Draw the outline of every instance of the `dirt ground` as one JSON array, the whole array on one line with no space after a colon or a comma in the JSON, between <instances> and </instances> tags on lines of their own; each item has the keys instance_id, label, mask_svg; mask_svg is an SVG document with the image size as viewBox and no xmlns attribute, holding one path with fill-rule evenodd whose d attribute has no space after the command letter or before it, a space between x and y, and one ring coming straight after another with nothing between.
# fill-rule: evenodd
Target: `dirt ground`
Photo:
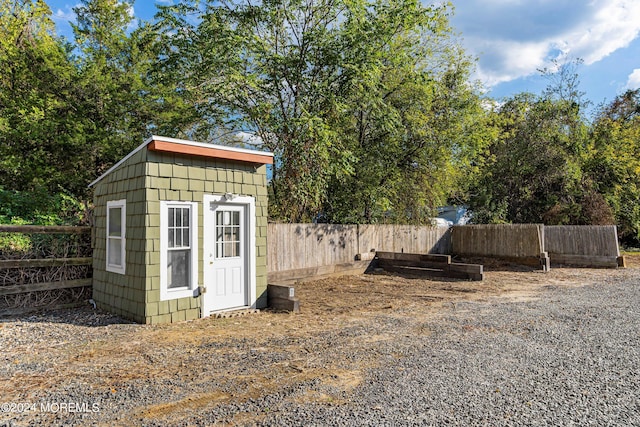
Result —
<instances>
[{"instance_id":1,"label":"dirt ground","mask_svg":"<svg viewBox=\"0 0 640 427\"><path fill-rule=\"evenodd\" d=\"M0 335L3 339L2 359L6 365L0 378L0 394L4 401L34 402L66 397L81 401L100 401L101 411L91 420L103 425L145 424L153 421L161 424L182 423L218 405L247 402L272 394L290 394L292 399L337 403L365 378L367 370L376 367L375 343L393 339L389 332L376 333L376 326L390 321L405 324L400 333L421 335L430 333L420 329L421 320L437 316L464 301L521 300L536 298L548 287L574 287L619 278L640 277L640 256L629 256L626 269L610 270L554 268L548 273L485 263L485 281L478 282L402 277L385 273L332 278L297 284L295 291L301 303L301 312L297 314L268 312L223 319L210 318L170 325L154 326L121 323L98 327L87 325L84 317L71 321L36 318L0 322ZM15 423L39 421L55 423L59 414L32 413L16 415ZM225 421L236 424L260 422L261 414L240 411ZM314 387L301 393L291 393L298 385L314 383ZM360 330L357 340L344 331ZM84 424L69 418L65 423Z\"/></svg>"}]
</instances>

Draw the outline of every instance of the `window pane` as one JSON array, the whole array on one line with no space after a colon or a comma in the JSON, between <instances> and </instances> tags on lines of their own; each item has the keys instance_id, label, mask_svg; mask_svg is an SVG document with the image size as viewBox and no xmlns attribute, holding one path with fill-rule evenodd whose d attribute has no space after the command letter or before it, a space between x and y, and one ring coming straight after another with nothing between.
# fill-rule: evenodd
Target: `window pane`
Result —
<instances>
[{"instance_id":1,"label":"window pane","mask_svg":"<svg viewBox=\"0 0 640 427\"><path fill-rule=\"evenodd\" d=\"M224 245L224 257L233 257L233 243L225 242Z\"/></svg>"},{"instance_id":2,"label":"window pane","mask_svg":"<svg viewBox=\"0 0 640 427\"><path fill-rule=\"evenodd\" d=\"M184 227L188 227L189 225L190 209L188 208L183 208L182 211L182 224Z\"/></svg>"},{"instance_id":3,"label":"window pane","mask_svg":"<svg viewBox=\"0 0 640 427\"><path fill-rule=\"evenodd\" d=\"M235 257L240 256L240 220L241 216L239 211L224 210L216 211L216 258L222 258Z\"/></svg>"},{"instance_id":4,"label":"window pane","mask_svg":"<svg viewBox=\"0 0 640 427\"><path fill-rule=\"evenodd\" d=\"M122 266L121 239L117 238L109 238L109 242L108 263L109 265Z\"/></svg>"},{"instance_id":5,"label":"window pane","mask_svg":"<svg viewBox=\"0 0 640 427\"><path fill-rule=\"evenodd\" d=\"M190 282L189 274L190 256L190 250L175 250L168 252L167 268L168 288L173 288L188 287Z\"/></svg>"},{"instance_id":6,"label":"window pane","mask_svg":"<svg viewBox=\"0 0 640 427\"><path fill-rule=\"evenodd\" d=\"M175 247L175 239L174 237L175 233L175 229L169 229L168 232L168 247L171 248Z\"/></svg>"},{"instance_id":7,"label":"window pane","mask_svg":"<svg viewBox=\"0 0 640 427\"><path fill-rule=\"evenodd\" d=\"M175 226L177 227L181 227L182 225L182 209L180 208L175 208Z\"/></svg>"},{"instance_id":8,"label":"window pane","mask_svg":"<svg viewBox=\"0 0 640 427\"><path fill-rule=\"evenodd\" d=\"M218 258L222 258L224 257L223 248L223 244L221 243L217 243L216 248L216 257Z\"/></svg>"},{"instance_id":9,"label":"window pane","mask_svg":"<svg viewBox=\"0 0 640 427\"><path fill-rule=\"evenodd\" d=\"M170 227L174 227L175 225L175 208L168 208L168 226Z\"/></svg>"},{"instance_id":10,"label":"window pane","mask_svg":"<svg viewBox=\"0 0 640 427\"><path fill-rule=\"evenodd\" d=\"M109 208L109 222L108 226L109 228L109 236L121 236L121 230L122 226L121 221L122 217L121 212L122 214L122 208L120 207Z\"/></svg>"},{"instance_id":11,"label":"window pane","mask_svg":"<svg viewBox=\"0 0 640 427\"><path fill-rule=\"evenodd\" d=\"M189 237L190 237L189 228L183 228L182 231L182 244L184 247L188 247L190 246L190 242Z\"/></svg>"},{"instance_id":12,"label":"window pane","mask_svg":"<svg viewBox=\"0 0 640 427\"><path fill-rule=\"evenodd\" d=\"M181 229L176 229L175 231L174 229L175 239L175 247L182 247L182 236Z\"/></svg>"}]
</instances>

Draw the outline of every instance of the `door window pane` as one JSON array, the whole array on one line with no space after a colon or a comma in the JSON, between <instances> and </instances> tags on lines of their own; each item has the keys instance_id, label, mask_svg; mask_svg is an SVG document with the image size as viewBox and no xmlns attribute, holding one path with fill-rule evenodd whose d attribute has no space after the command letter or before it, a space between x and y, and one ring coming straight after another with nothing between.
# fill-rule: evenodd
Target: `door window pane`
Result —
<instances>
[{"instance_id":1,"label":"door window pane","mask_svg":"<svg viewBox=\"0 0 640 427\"><path fill-rule=\"evenodd\" d=\"M241 253L240 220L240 211L230 211L218 210L216 213L216 258L240 257Z\"/></svg>"}]
</instances>

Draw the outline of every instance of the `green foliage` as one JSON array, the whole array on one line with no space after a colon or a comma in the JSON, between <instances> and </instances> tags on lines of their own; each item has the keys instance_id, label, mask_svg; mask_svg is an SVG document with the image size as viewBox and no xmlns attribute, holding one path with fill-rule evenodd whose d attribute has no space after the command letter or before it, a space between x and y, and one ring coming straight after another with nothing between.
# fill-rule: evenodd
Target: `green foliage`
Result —
<instances>
[{"instance_id":1,"label":"green foliage","mask_svg":"<svg viewBox=\"0 0 640 427\"><path fill-rule=\"evenodd\" d=\"M637 245L640 240L640 89L628 91L601 108L596 119L591 136L585 170L594 183L598 193L602 195L614 212L620 238L628 244Z\"/></svg>"},{"instance_id":2,"label":"green foliage","mask_svg":"<svg viewBox=\"0 0 640 427\"><path fill-rule=\"evenodd\" d=\"M132 1L84 0L75 8L78 23L74 24L75 44L56 37L50 11L43 1L18 1L0 0L0 63L4 66L0 78L0 186L19 192L32 192L36 194L60 194L87 201L92 197L87 185L144 140L152 130L166 131L175 136L174 128L163 126L168 110L178 114L182 111L176 95L170 96L160 81L152 79L151 66L156 57L152 47L156 37L146 24L130 32Z\"/></svg>"},{"instance_id":3,"label":"green foliage","mask_svg":"<svg viewBox=\"0 0 640 427\"><path fill-rule=\"evenodd\" d=\"M257 136L276 156L269 190L271 218L290 221L322 220L340 223L372 222L427 223L437 205L468 203L477 222L544 222L550 224L618 224L620 236L630 244L638 244L640 231L640 90L629 91L601 108L593 124L583 118L586 105L577 74L581 60L559 63L542 71L550 85L540 96L519 93L492 109L469 78L474 62L465 54L448 22L453 9L449 3L425 4L417 0L376 0L188 1L161 8L154 22L132 25L133 0L83 0L75 7L74 41L68 42L56 36L49 7L41 0L0 0L0 207L0 223L66 224L87 223L89 183L152 133L227 144L252 143L238 134Z\"/></svg>"},{"instance_id":4,"label":"green foliage","mask_svg":"<svg viewBox=\"0 0 640 427\"><path fill-rule=\"evenodd\" d=\"M580 64L579 60L561 64L555 63L553 70L541 70L551 83L541 96L525 93L519 94L507 100L495 113L494 120L501 130L500 134L489 147L489 154L473 183L469 193L468 201L476 222L498 223L503 222L561 224L610 224L614 222L612 206L602 192L600 182L604 177L590 172L598 161L593 160L604 153L591 145L589 132L590 126L581 112L589 104L583 100L576 69Z\"/></svg>"},{"instance_id":5,"label":"green foliage","mask_svg":"<svg viewBox=\"0 0 640 427\"><path fill-rule=\"evenodd\" d=\"M63 193L52 194L43 188L39 188L34 191L24 191L6 190L0 186L0 224L19 225L88 225L89 221L87 209L79 200L70 195ZM57 241L49 235L30 235L18 233L0 233L0 253L2 257L20 257L20 254L32 253L35 247L50 247Z\"/></svg>"},{"instance_id":6,"label":"green foliage","mask_svg":"<svg viewBox=\"0 0 640 427\"><path fill-rule=\"evenodd\" d=\"M0 187L0 224L22 224L45 225L80 225L88 222L86 209L82 202L67 193L49 193L45 188L40 188L33 191L24 191L6 190Z\"/></svg>"},{"instance_id":7,"label":"green foliage","mask_svg":"<svg viewBox=\"0 0 640 427\"><path fill-rule=\"evenodd\" d=\"M321 215L335 222L375 221L385 218L389 210L399 222L423 222L431 213L431 208L448 196L451 188L435 177L444 176L453 182L469 163L469 155L483 139L471 125L481 114L477 92L467 83L471 64L459 48L448 24L449 5L426 7L419 1L290 0L255 4L246 1L187 3L162 9L155 31L161 35L157 52L163 52L158 68L186 98L195 103L200 119L186 118L187 132L206 140L220 138L221 129L249 132L260 137L266 148L275 152L277 160L273 171L270 206L272 217L293 221L309 220ZM189 18L194 15L201 17L196 21Z\"/></svg>"},{"instance_id":8,"label":"green foliage","mask_svg":"<svg viewBox=\"0 0 640 427\"><path fill-rule=\"evenodd\" d=\"M130 13L134 1L106 0L83 0L74 9L77 15L77 23L73 25L76 46L81 52L77 61L79 76L76 84L80 91L78 102L87 125L84 133L85 145L90 151L87 160L91 162L89 169L94 178L110 167L146 139L161 114L156 102L159 85L149 81L148 74L155 56L152 50L153 37L145 25L129 34L129 28L133 19Z\"/></svg>"},{"instance_id":9,"label":"green foliage","mask_svg":"<svg viewBox=\"0 0 640 427\"><path fill-rule=\"evenodd\" d=\"M13 1L1 0L0 5L0 62L4 70L0 75L0 185L19 191L28 191L43 187L55 192L61 186L75 193L86 187L86 176L78 166L85 153L83 143L84 123L77 111L77 71L71 62L69 47L54 36L49 9L43 1Z\"/></svg>"},{"instance_id":10,"label":"green foliage","mask_svg":"<svg viewBox=\"0 0 640 427\"><path fill-rule=\"evenodd\" d=\"M579 117L577 106L570 102L536 97L530 94L522 94L506 101L495 117L502 131L490 148L490 156L476 185L472 190L470 205L477 222L542 222L550 224L580 223L581 211L578 199L581 192L582 175L580 162L585 133Z\"/></svg>"}]
</instances>

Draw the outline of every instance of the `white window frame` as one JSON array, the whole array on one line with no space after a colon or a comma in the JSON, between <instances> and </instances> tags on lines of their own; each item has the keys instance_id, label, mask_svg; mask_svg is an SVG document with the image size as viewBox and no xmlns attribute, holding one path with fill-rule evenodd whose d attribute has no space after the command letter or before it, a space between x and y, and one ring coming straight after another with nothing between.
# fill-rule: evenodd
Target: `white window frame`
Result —
<instances>
[{"instance_id":1,"label":"white window frame","mask_svg":"<svg viewBox=\"0 0 640 427\"><path fill-rule=\"evenodd\" d=\"M125 274L126 266L126 199L107 201L106 230L106 250L105 259L106 271L112 272L120 274ZM114 237L110 236L109 223L110 225L111 209L120 208L121 210L121 233L120 237ZM109 257L111 245L115 243L118 239L120 240L119 245L120 245L121 261L120 265L111 263Z\"/></svg>"},{"instance_id":2,"label":"white window frame","mask_svg":"<svg viewBox=\"0 0 640 427\"><path fill-rule=\"evenodd\" d=\"M195 296L198 286L198 202L160 201L160 299L162 301ZM190 207L190 228L189 232L190 246L190 282L187 287L168 289L167 265L168 259L168 224L169 226L168 214L169 208L183 208Z\"/></svg>"}]
</instances>

